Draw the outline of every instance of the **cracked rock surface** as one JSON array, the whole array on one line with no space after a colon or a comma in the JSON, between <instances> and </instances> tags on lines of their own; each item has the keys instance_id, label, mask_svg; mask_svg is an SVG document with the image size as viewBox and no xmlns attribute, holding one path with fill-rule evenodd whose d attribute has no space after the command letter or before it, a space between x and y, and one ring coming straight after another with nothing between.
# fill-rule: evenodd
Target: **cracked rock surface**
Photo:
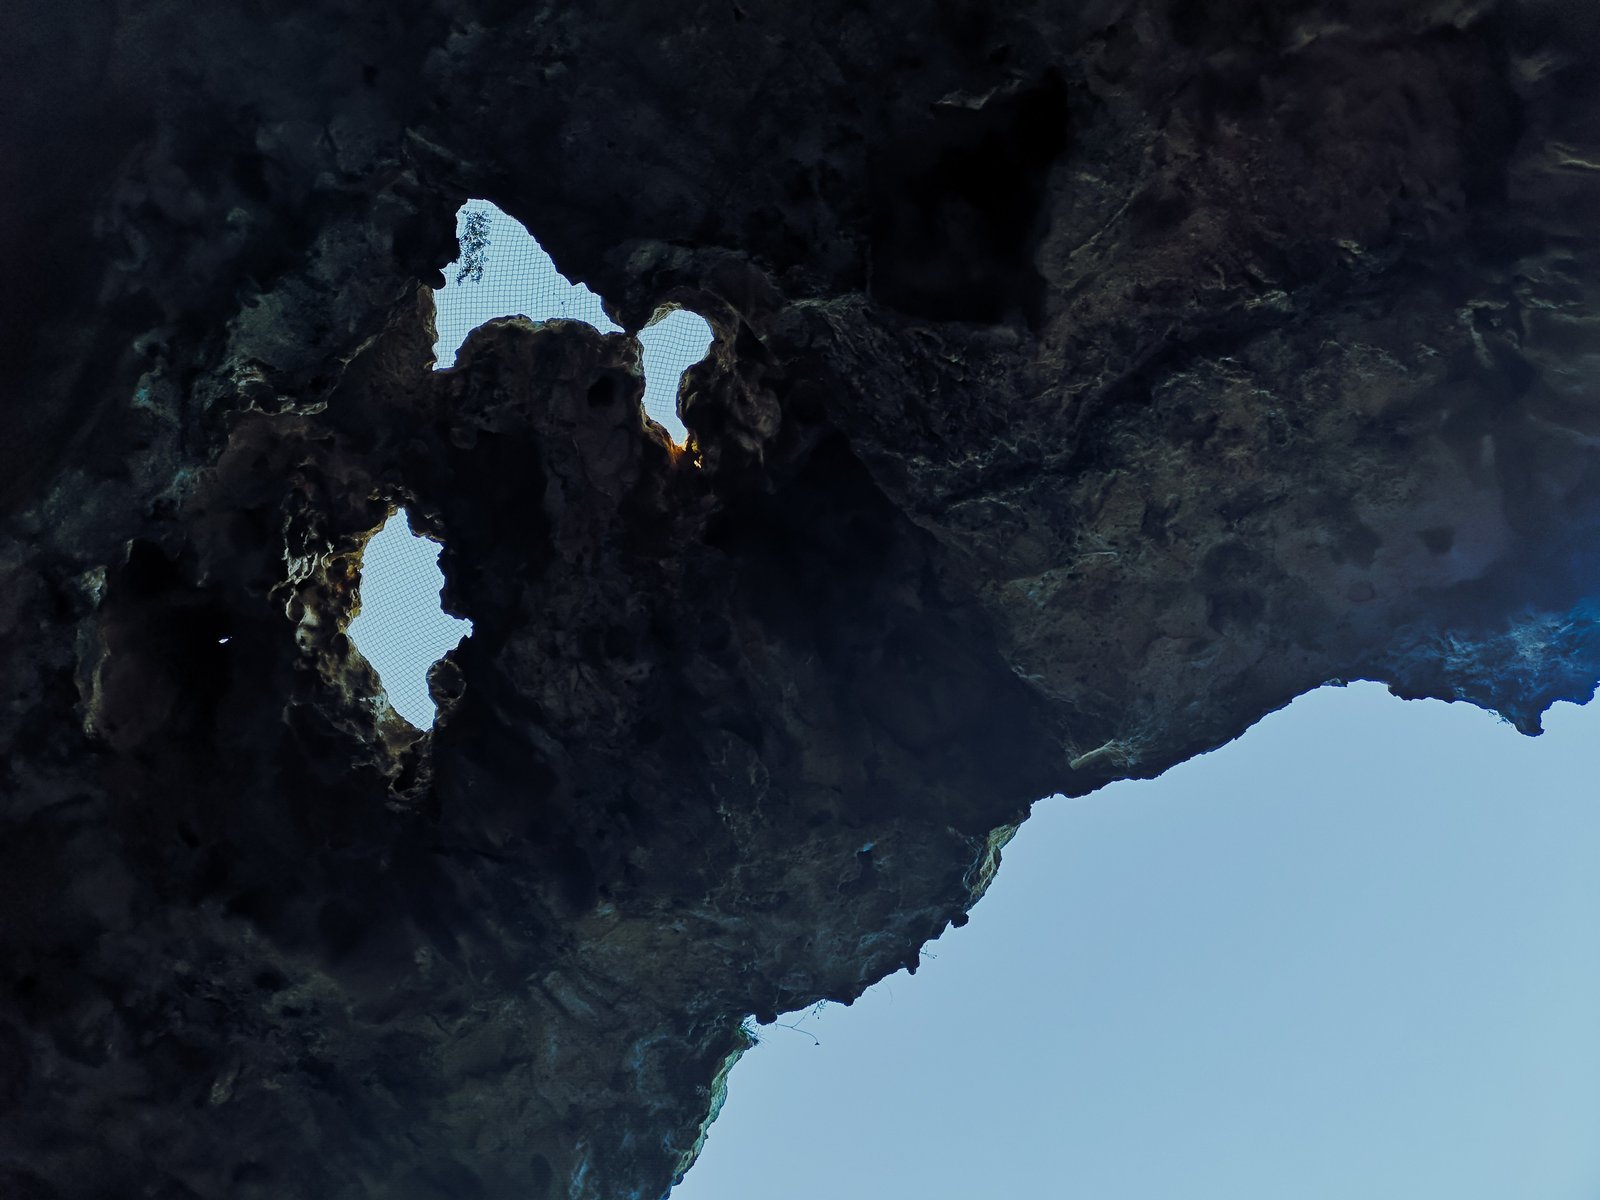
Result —
<instances>
[{"instance_id":1,"label":"cracked rock surface","mask_svg":"<svg viewBox=\"0 0 1600 1200\"><path fill-rule=\"evenodd\" d=\"M668 2L549 6L489 0L294 0L272 7L21 0L0 43L0 247L9 275L0 525L0 1195L36 1200L659 1198L690 1165L745 1038L742 1019L860 995L978 901L1033 800L1165 770L1325 681L1359 678L1494 709L1529 734L1556 699L1588 699L1600 674L1600 281L1591 218L1600 208L1600 14L1577 0L1085 0L1081 4ZM689 451L642 421L637 343L568 322L498 321L472 335L452 370L431 371L432 301L460 202L476 195L506 208L634 331L664 302L705 314L716 341L679 393ZM391 711L348 637L361 544L400 503L444 546L445 604L475 630L432 674L440 723L421 738Z\"/></svg>"}]
</instances>

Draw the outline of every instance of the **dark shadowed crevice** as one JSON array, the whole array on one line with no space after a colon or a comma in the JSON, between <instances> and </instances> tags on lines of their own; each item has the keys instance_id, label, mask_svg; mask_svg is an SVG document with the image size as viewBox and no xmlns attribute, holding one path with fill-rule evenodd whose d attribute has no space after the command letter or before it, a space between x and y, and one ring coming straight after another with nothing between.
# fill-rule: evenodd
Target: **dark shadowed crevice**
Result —
<instances>
[{"instance_id":1,"label":"dark shadowed crevice","mask_svg":"<svg viewBox=\"0 0 1600 1200\"><path fill-rule=\"evenodd\" d=\"M1044 282L1031 258L1048 222L1043 206L1050 169L1069 145L1066 87L1060 75L1052 71L1030 88L1008 92L1000 89L978 96L952 95L939 102L916 138L885 152L874 187L874 211L871 225L872 295L883 303L918 317L991 323L1019 319L1036 328L1043 316Z\"/></svg>"}]
</instances>

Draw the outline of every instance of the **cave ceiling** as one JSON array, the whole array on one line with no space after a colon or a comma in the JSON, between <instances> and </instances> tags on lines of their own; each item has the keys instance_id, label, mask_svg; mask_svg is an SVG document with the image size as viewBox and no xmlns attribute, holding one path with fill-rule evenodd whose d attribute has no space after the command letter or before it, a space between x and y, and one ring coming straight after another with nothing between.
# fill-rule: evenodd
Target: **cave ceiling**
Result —
<instances>
[{"instance_id":1,"label":"cave ceiling","mask_svg":"<svg viewBox=\"0 0 1600 1200\"><path fill-rule=\"evenodd\" d=\"M0 19L0 261L7 269L0 497L0 1194L25 1200L658 1198L693 1161L750 1016L854 997L967 913L1034 800L1155 772L1228 740L1308 688L1357 677L1494 710L1529 734L1556 699L1588 699L1600 674L1600 268L1600 10L1575 0L1084 0L1080 3L735 0L565 5L456 0L196 4L17 0ZM517 218L633 332L665 303L703 313L716 339L680 392L687 451L641 419L637 344L573 323L494 322L469 338L454 369L431 371L432 297L465 199L487 198ZM445 602L474 632L432 675L440 722L422 738L391 712L348 637L362 543L399 504L444 545Z\"/></svg>"}]
</instances>

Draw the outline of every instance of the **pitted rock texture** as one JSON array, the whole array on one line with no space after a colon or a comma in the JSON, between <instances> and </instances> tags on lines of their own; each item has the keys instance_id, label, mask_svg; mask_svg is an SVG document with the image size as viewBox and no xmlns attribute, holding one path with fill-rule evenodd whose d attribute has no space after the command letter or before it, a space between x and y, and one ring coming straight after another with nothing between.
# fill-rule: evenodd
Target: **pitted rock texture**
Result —
<instances>
[{"instance_id":1,"label":"pitted rock texture","mask_svg":"<svg viewBox=\"0 0 1600 1200\"><path fill-rule=\"evenodd\" d=\"M1529 733L1554 699L1587 699L1600 675L1600 313L1590 214L1600 210L1600 16L1559 0L1389 3L649 3L592 8L446 1L122 8L81 2L15 6L0 53L2 248L12 276L0 490L0 1195L57 1200L253 1196L295 1200L660 1197L691 1163L744 1038L741 1019L859 995L977 901L1034 799L1155 772L1229 738L1308 687L1354 676L1496 709ZM636 330L662 302L703 312L717 339L681 391L689 452L642 422L636 343L569 323L498 322L472 336L453 370L431 372L431 294L467 196L501 204ZM433 674L440 724L421 738L390 711L347 637L361 544L399 503L445 544L446 601L475 631Z\"/></svg>"}]
</instances>

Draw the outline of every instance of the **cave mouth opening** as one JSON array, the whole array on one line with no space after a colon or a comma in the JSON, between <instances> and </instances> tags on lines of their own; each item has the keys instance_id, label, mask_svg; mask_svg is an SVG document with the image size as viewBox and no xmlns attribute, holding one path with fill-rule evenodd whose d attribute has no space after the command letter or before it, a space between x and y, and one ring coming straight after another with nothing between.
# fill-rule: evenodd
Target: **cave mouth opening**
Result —
<instances>
[{"instance_id":1,"label":"cave mouth opening","mask_svg":"<svg viewBox=\"0 0 1600 1200\"><path fill-rule=\"evenodd\" d=\"M429 669L472 633L472 621L445 613L440 600L444 577L438 565L442 544L412 531L410 517L404 508L394 508L381 528L367 541L361 555L358 611L346 630L351 642L377 673L385 699L398 715L421 731L432 729L437 713L428 685Z\"/></svg>"},{"instance_id":2,"label":"cave mouth opening","mask_svg":"<svg viewBox=\"0 0 1600 1200\"><path fill-rule=\"evenodd\" d=\"M558 271L550 255L521 223L487 200L470 199L457 211L458 258L445 266L446 287L434 290L436 341L434 345L434 370L454 367L458 350L472 331L491 320L520 316L536 323L558 319L583 321L604 334L622 334L626 331L611 319L601 298L582 283L572 283ZM688 435L678 412L678 395L683 372L706 357L714 335L705 317L672 303L658 308L638 337L646 382L643 413L667 431L675 445L686 446Z\"/></svg>"},{"instance_id":3,"label":"cave mouth opening","mask_svg":"<svg viewBox=\"0 0 1600 1200\"><path fill-rule=\"evenodd\" d=\"M1044 799L1004 850L1004 863L968 922L943 934L912 979L904 967L849 1004L801 1009L747 1030L758 1044L719 1077L715 1123L672 1200L799 1200L820 1195L1083 1195L1145 1200L1194 1195L1263 1200L1295 1196L1450 1196L1455 1200L1591 1200L1600 1160L1592 1130L1600 1119L1600 958L1589 948L1600 913L1600 808L1592 802L1600 706L1557 703L1537 740L1467 704L1401 700L1382 683L1355 681L1307 692L1230 743L1146 780L1122 779L1083 797ZM930 1127L948 1131L940 1155L925 1152ZM983 1033L981 1054L952 1030Z\"/></svg>"}]
</instances>

